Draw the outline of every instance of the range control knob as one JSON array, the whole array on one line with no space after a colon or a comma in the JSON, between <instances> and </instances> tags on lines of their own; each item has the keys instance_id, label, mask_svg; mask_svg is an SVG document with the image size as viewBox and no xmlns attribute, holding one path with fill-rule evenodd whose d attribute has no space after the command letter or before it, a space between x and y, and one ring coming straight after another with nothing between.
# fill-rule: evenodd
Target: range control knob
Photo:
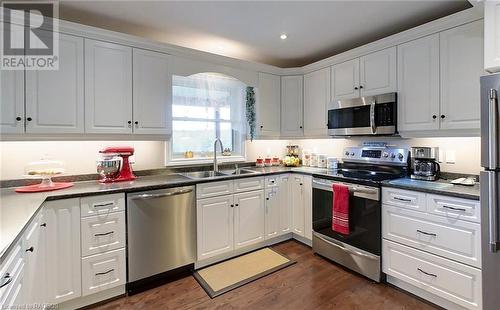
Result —
<instances>
[{"instance_id":1,"label":"range control knob","mask_svg":"<svg viewBox=\"0 0 500 310\"><path fill-rule=\"evenodd\" d=\"M353 152L351 152L350 155L353 156L356 154Z\"/></svg>"},{"instance_id":2,"label":"range control knob","mask_svg":"<svg viewBox=\"0 0 500 310\"><path fill-rule=\"evenodd\" d=\"M345 153L346 156L349 156L349 152L347 150Z\"/></svg>"},{"instance_id":3,"label":"range control knob","mask_svg":"<svg viewBox=\"0 0 500 310\"><path fill-rule=\"evenodd\" d=\"M398 156L398 158L401 162L403 160L404 156L403 154L399 153Z\"/></svg>"},{"instance_id":4,"label":"range control knob","mask_svg":"<svg viewBox=\"0 0 500 310\"><path fill-rule=\"evenodd\" d=\"M388 158L389 156L390 155L386 152L384 152L383 155L384 158Z\"/></svg>"},{"instance_id":5,"label":"range control knob","mask_svg":"<svg viewBox=\"0 0 500 310\"><path fill-rule=\"evenodd\" d=\"M394 153L391 153L391 157L393 160L396 156Z\"/></svg>"}]
</instances>

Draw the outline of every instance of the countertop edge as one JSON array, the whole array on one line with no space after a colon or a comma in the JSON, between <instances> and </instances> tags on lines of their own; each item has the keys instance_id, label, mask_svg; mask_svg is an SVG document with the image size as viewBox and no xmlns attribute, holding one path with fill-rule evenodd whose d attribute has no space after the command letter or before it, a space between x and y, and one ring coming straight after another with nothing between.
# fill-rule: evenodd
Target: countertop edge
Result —
<instances>
[{"instance_id":1,"label":"countertop edge","mask_svg":"<svg viewBox=\"0 0 500 310\"><path fill-rule=\"evenodd\" d=\"M423 192L432 194L448 196L453 197L467 199L480 201L480 194L476 195L470 194L451 191L442 190L438 189L433 189L413 186L397 184L392 184L388 182L382 182L382 187L387 187L403 189L407 190L411 190L419 192Z\"/></svg>"}]
</instances>

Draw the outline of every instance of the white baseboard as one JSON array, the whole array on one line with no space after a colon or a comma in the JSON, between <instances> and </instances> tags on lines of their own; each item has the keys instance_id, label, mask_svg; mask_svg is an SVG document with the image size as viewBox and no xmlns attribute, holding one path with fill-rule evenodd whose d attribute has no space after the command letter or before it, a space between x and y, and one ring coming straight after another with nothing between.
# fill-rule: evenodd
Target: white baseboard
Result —
<instances>
[{"instance_id":1,"label":"white baseboard","mask_svg":"<svg viewBox=\"0 0 500 310\"><path fill-rule=\"evenodd\" d=\"M107 290L90 295L70 300L62 303L58 305L57 309L76 309L94 304L100 302L104 301L108 299L122 295L124 295L126 291L125 289L125 285L121 285L114 288L108 289Z\"/></svg>"},{"instance_id":2,"label":"white baseboard","mask_svg":"<svg viewBox=\"0 0 500 310\"><path fill-rule=\"evenodd\" d=\"M312 240L301 236L294 233L293 235L293 239L294 239L310 247L312 247Z\"/></svg>"}]
</instances>

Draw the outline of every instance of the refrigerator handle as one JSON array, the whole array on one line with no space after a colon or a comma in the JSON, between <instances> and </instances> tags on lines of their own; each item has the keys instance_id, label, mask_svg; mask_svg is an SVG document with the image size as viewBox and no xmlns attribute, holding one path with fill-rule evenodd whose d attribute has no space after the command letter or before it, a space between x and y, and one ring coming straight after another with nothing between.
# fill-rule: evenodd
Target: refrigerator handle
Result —
<instances>
[{"instance_id":1,"label":"refrigerator handle","mask_svg":"<svg viewBox=\"0 0 500 310\"><path fill-rule=\"evenodd\" d=\"M488 156L489 160L489 169L496 169L498 166L497 158L498 158L498 141L497 137L498 133L497 122L498 109L497 104L497 94L496 89L490 89L489 96L489 138L488 142L489 148L489 152Z\"/></svg>"},{"instance_id":2,"label":"refrigerator handle","mask_svg":"<svg viewBox=\"0 0 500 310\"><path fill-rule=\"evenodd\" d=\"M494 172L490 172L488 175L488 201L489 233L489 243L490 251L494 253L498 251L498 244L499 246L498 237L498 213L497 215L498 208L497 204L498 200L497 193L497 174Z\"/></svg>"}]
</instances>

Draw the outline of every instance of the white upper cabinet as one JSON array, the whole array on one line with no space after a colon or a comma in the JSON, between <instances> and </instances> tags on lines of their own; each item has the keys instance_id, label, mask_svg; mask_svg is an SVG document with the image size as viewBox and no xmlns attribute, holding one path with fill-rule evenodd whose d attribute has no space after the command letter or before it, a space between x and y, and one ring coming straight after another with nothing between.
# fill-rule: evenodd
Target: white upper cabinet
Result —
<instances>
[{"instance_id":1,"label":"white upper cabinet","mask_svg":"<svg viewBox=\"0 0 500 310\"><path fill-rule=\"evenodd\" d=\"M484 49L484 67L486 71L493 72L500 72L500 1L489 0L484 2Z\"/></svg>"},{"instance_id":2,"label":"white upper cabinet","mask_svg":"<svg viewBox=\"0 0 500 310\"><path fill-rule=\"evenodd\" d=\"M172 83L169 62L169 55L140 49L133 49L133 117L134 123L133 132L139 134L155 134L166 135L171 134L172 92Z\"/></svg>"},{"instance_id":3,"label":"white upper cabinet","mask_svg":"<svg viewBox=\"0 0 500 310\"><path fill-rule=\"evenodd\" d=\"M471 23L448 30L440 33L440 81L441 89L440 112L440 129L480 129L480 76L485 74L483 67L483 24L481 20Z\"/></svg>"},{"instance_id":4,"label":"white upper cabinet","mask_svg":"<svg viewBox=\"0 0 500 310\"><path fill-rule=\"evenodd\" d=\"M327 136L327 114L328 104L330 100L330 68L325 68L320 70L304 75L304 136Z\"/></svg>"},{"instance_id":5,"label":"white upper cabinet","mask_svg":"<svg viewBox=\"0 0 500 310\"><path fill-rule=\"evenodd\" d=\"M26 133L45 134L84 133L84 47L83 38L63 34L59 34L59 66L58 70L26 70ZM50 35L50 33L44 31L41 35Z\"/></svg>"},{"instance_id":6,"label":"white upper cabinet","mask_svg":"<svg viewBox=\"0 0 500 310\"><path fill-rule=\"evenodd\" d=\"M399 131L407 131L434 130L439 128L439 122L438 118L439 112L439 33L402 44L398 46L398 125Z\"/></svg>"},{"instance_id":7,"label":"white upper cabinet","mask_svg":"<svg viewBox=\"0 0 500 310\"><path fill-rule=\"evenodd\" d=\"M396 67L397 61L397 56L396 47L392 47L384 50L369 54L360 58L360 96L366 96L377 95L397 91L397 78L396 80L397 71Z\"/></svg>"},{"instance_id":8,"label":"white upper cabinet","mask_svg":"<svg viewBox=\"0 0 500 310\"><path fill-rule=\"evenodd\" d=\"M234 195L234 248L237 249L263 241L265 238L265 212L264 191L261 190L243 193L238 193Z\"/></svg>"},{"instance_id":9,"label":"white upper cabinet","mask_svg":"<svg viewBox=\"0 0 500 310\"><path fill-rule=\"evenodd\" d=\"M258 80L257 98L256 107L256 127L257 131L260 136L280 136L280 115L281 81L280 76L264 73L259 73Z\"/></svg>"},{"instance_id":10,"label":"white upper cabinet","mask_svg":"<svg viewBox=\"0 0 500 310\"><path fill-rule=\"evenodd\" d=\"M342 99L346 99L355 98L360 96L359 87L359 58L351 60L335 65L331 67L331 92L332 100Z\"/></svg>"},{"instance_id":11,"label":"white upper cabinet","mask_svg":"<svg viewBox=\"0 0 500 310\"><path fill-rule=\"evenodd\" d=\"M24 122L25 118L24 107L24 71L4 70L0 70L0 134L9 133L24 133Z\"/></svg>"},{"instance_id":12,"label":"white upper cabinet","mask_svg":"<svg viewBox=\"0 0 500 310\"><path fill-rule=\"evenodd\" d=\"M85 131L88 133L104 133L115 134L132 133L132 48L116 44L87 39L85 41Z\"/></svg>"},{"instance_id":13,"label":"white upper cabinet","mask_svg":"<svg viewBox=\"0 0 500 310\"><path fill-rule=\"evenodd\" d=\"M281 76L281 136L303 136L303 76Z\"/></svg>"}]
</instances>

